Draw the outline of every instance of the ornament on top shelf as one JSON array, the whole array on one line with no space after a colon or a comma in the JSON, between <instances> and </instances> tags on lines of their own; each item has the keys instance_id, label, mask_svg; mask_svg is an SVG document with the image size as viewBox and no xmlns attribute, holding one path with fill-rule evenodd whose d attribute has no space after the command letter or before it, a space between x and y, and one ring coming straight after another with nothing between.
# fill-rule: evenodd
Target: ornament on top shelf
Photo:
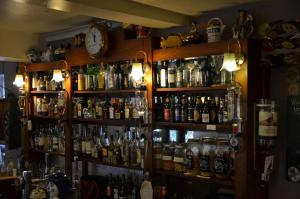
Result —
<instances>
[{"instance_id":1,"label":"ornament on top shelf","mask_svg":"<svg viewBox=\"0 0 300 199\"><path fill-rule=\"evenodd\" d=\"M161 37L161 41L160 44L161 48L179 47L182 46L182 41L180 37L181 36L175 35L171 35L169 36L165 39L164 37Z\"/></svg>"},{"instance_id":2,"label":"ornament on top shelf","mask_svg":"<svg viewBox=\"0 0 300 199\"><path fill-rule=\"evenodd\" d=\"M199 32L199 29L195 22L193 22L191 28L191 30L187 33L179 33L179 35L183 43L184 44L199 43L201 40L201 36Z\"/></svg>"},{"instance_id":3,"label":"ornament on top shelf","mask_svg":"<svg viewBox=\"0 0 300 199\"><path fill-rule=\"evenodd\" d=\"M220 18L212 18L208 21L207 28L207 37L208 43L213 42L217 42L221 41L223 32L226 26L225 26Z\"/></svg>"},{"instance_id":4,"label":"ornament on top shelf","mask_svg":"<svg viewBox=\"0 0 300 199\"><path fill-rule=\"evenodd\" d=\"M234 26L233 27L232 32L233 30L233 38L236 39L242 39L247 38L252 34L254 29L253 26L253 16L246 11L244 10L239 10L239 15Z\"/></svg>"}]
</instances>

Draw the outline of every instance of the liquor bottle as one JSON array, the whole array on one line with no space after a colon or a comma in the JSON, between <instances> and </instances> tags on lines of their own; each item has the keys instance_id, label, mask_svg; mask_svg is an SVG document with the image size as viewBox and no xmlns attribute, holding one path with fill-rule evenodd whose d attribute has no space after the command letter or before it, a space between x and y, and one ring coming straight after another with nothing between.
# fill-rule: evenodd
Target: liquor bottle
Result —
<instances>
[{"instance_id":1,"label":"liquor bottle","mask_svg":"<svg viewBox=\"0 0 300 199\"><path fill-rule=\"evenodd\" d=\"M45 81L45 90L47 91L51 91L52 89L51 83L48 77L46 76L43 77L46 78Z\"/></svg>"},{"instance_id":2,"label":"liquor bottle","mask_svg":"<svg viewBox=\"0 0 300 199\"><path fill-rule=\"evenodd\" d=\"M119 100L119 104L118 104L120 112L120 119L123 120L125 119L125 109L124 98L120 98Z\"/></svg>"},{"instance_id":3,"label":"liquor bottle","mask_svg":"<svg viewBox=\"0 0 300 199\"><path fill-rule=\"evenodd\" d=\"M59 138L59 130L57 125L55 125L55 127L52 132L53 133L52 138L52 147L53 151L58 151L59 149L58 136Z\"/></svg>"},{"instance_id":4,"label":"liquor bottle","mask_svg":"<svg viewBox=\"0 0 300 199\"><path fill-rule=\"evenodd\" d=\"M127 195L126 183L125 174L122 174L121 186L120 190L119 199L127 199L128 198Z\"/></svg>"},{"instance_id":5,"label":"liquor bottle","mask_svg":"<svg viewBox=\"0 0 300 199\"><path fill-rule=\"evenodd\" d=\"M187 113L188 122L192 123L193 121L194 123L194 115L195 105L194 100L192 96L189 96L188 98Z\"/></svg>"},{"instance_id":6,"label":"liquor bottle","mask_svg":"<svg viewBox=\"0 0 300 199\"><path fill-rule=\"evenodd\" d=\"M168 121L173 122L174 122L174 115L175 117L174 111L175 103L175 99L174 95L170 95L170 120Z\"/></svg>"},{"instance_id":7,"label":"liquor bottle","mask_svg":"<svg viewBox=\"0 0 300 199\"><path fill-rule=\"evenodd\" d=\"M217 118L218 120L217 116L217 112L216 99L212 97L213 98L209 98L210 106L209 110L210 112L210 123L217 123Z\"/></svg>"},{"instance_id":8,"label":"liquor bottle","mask_svg":"<svg viewBox=\"0 0 300 199\"><path fill-rule=\"evenodd\" d=\"M41 109L43 115L46 116L48 115L48 99L46 95L45 94L42 100L42 104Z\"/></svg>"},{"instance_id":9,"label":"liquor bottle","mask_svg":"<svg viewBox=\"0 0 300 199\"><path fill-rule=\"evenodd\" d=\"M168 72L168 87L171 88L175 88L176 86L175 79L176 81L176 60L171 60L169 61Z\"/></svg>"},{"instance_id":10,"label":"liquor bottle","mask_svg":"<svg viewBox=\"0 0 300 199\"><path fill-rule=\"evenodd\" d=\"M115 98L111 98L111 102L110 106L108 110L109 112L109 119L115 119L114 115L115 109Z\"/></svg>"},{"instance_id":11,"label":"liquor bottle","mask_svg":"<svg viewBox=\"0 0 300 199\"><path fill-rule=\"evenodd\" d=\"M122 157L123 161L125 166L129 166L129 162L130 158L129 159L130 153L130 128L128 127L127 126L124 130L124 134L125 138L121 141L123 142L122 145L122 151L121 149Z\"/></svg>"},{"instance_id":12,"label":"liquor bottle","mask_svg":"<svg viewBox=\"0 0 300 199\"><path fill-rule=\"evenodd\" d=\"M202 119L202 123L208 124L209 122L210 124L210 116L209 107L209 103L208 99L205 99L204 97L205 102L204 100L204 104L201 117Z\"/></svg>"},{"instance_id":13,"label":"liquor bottle","mask_svg":"<svg viewBox=\"0 0 300 199\"><path fill-rule=\"evenodd\" d=\"M201 108L202 110L202 105L200 96L197 96L196 99L196 103L194 111L194 122L197 123L201 123L201 115L202 111Z\"/></svg>"},{"instance_id":14,"label":"liquor bottle","mask_svg":"<svg viewBox=\"0 0 300 199\"><path fill-rule=\"evenodd\" d=\"M158 61L156 67L156 85L155 83L156 87L160 87L161 85L160 70L161 72L162 66L161 61Z\"/></svg>"},{"instance_id":15,"label":"liquor bottle","mask_svg":"<svg viewBox=\"0 0 300 199\"><path fill-rule=\"evenodd\" d=\"M203 62L204 66L202 68L203 85L203 86L207 87L211 86L212 82L212 74L211 63L210 63L208 58L204 59Z\"/></svg>"},{"instance_id":16,"label":"liquor bottle","mask_svg":"<svg viewBox=\"0 0 300 199\"><path fill-rule=\"evenodd\" d=\"M105 103L103 105L103 119L109 119L109 109L111 105L107 97L105 100Z\"/></svg>"},{"instance_id":17,"label":"liquor bottle","mask_svg":"<svg viewBox=\"0 0 300 199\"><path fill-rule=\"evenodd\" d=\"M180 66L182 69L182 87L188 87L189 81L189 71L187 67L186 66L185 62L183 61L181 61L180 65L182 66Z\"/></svg>"},{"instance_id":18,"label":"liquor bottle","mask_svg":"<svg viewBox=\"0 0 300 199\"><path fill-rule=\"evenodd\" d=\"M44 86L44 82L43 77L40 77L38 83L39 81L38 90L39 91L43 91Z\"/></svg>"},{"instance_id":19,"label":"liquor bottle","mask_svg":"<svg viewBox=\"0 0 300 199\"><path fill-rule=\"evenodd\" d=\"M221 124L224 122L223 116L224 110L224 103L223 99L220 99L219 108L217 113L218 123Z\"/></svg>"},{"instance_id":20,"label":"liquor bottle","mask_svg":"<svg viewBox=\"0 0 300 199\"><path fill-rule=\"evenodd\" d=\"M81 142L80 139L79 135L78 128L73 127L73 134L74 132L73 136L74 134L73 143L73 150L76 155L78 155L80 152L80 147L81 149L80 142Z\"/></svg>"},{"instance_id":21,"label":"liquor bottle","mask_svg":"<svg viewBox=\"0 0 300 199\"><path fill-rule=\"evenodd\" d=\"M165 121L169 122L170 120L171 115L170 111L171 107L170 97L168 96L167 95L165 99L164 110L164 115L163 113L164 117L164 121Z\"/></svg>"},{"instance_id":22,"label":"liquor bottle","mask_svg":"<svg viewBox=\"0 0 300 199\"><path fill-rule=\"evenodd\" d=\"M45 138L44 133L44 129L40 129L39 133L39 137L38 148L40 150L44 150Z\"/></svg>"},{"instance_id":23,"label":"liquor bottle","mask_svg":"<svg viewBox=\"0 0 300 199\"><path fill-rule=\"evenodd\" d=\"M119 100L116 100L114 112L114 119L119 120L121 119L121 109Z\"/></svg>"},{"instance_id":24,"label":"liquor bottle","mask_svg":"<svg viewBox=\"0 0 300 199\"><path fill-rule=\"evenodd\" d=\"M115 134L117 139L116 140L114 145L115 147L114 146L114 151L116 162L116 164L121 165L123 165L123 161L121 151L122 144L121 137L118 129L117 131L116 129Z\"/></svg>"},{"instance_id":25,"label":"liquor bottle","mask_svg":"<svg viewBox=\"0 0 300 199\"><path fill-rule=\"evenodd\" d=\"M134 120L138 120L140 119L139 110L139 106L140 106L138 98L134 98L134 102L132 104L132 117Z\"/></svg>"},{"instance_id":26,"label":"liquor bottle","mask_svg":"<svg viewBox=\"0 0 300 199\"><path fill-rule=\"evenodd\" d=\"M34 91L36 91L38 86L38 78L37 73L34 73L32 77L31 84L32 89L31 87L31 89Z\"/></svg>"},{"instance_id":27,"label":"liquor bottle","mask_svg":"<svg viewBox=\"0 0 300 199\"><path fill-rule=\"evenodd\" d=\"M78 98L77 103L77 116L78 118L82 118L83 114L82 112L83 104L83 99L82 98Z\"/></svg>"},{"instance_id":28,"label":"liquor bottle","mask_svg":"<svg viewBox=\"0 0 300 199\"><path fill-rule=\"evenodd\" d=\"M174 113L174 121L177 122L181 122L181 107L182 105L181 100L178 94L175 98L175 102Z\"/></svg>"},{"instance_id":29,"label":"liquor bottle","mask_svg":"<svg viewBox=\"0 0 300 199\"><path fill-rule=\"evenodd\" d=\"M121 85L120 83L122 79L122 76L120 81L120 69L119 65L115 65L117 66L113 66L115 67L114 76L114 81L115 89L121 90L119 89L121 89Z\"/></svg>"},{"instance_id":30,"label":"liquor bottle","mask_svg":"<svg viewBox=\"0 0 300 199\"><path fill-rule=\"evenodd\" d=\"M79 71L77 75L78 83L78 91L82 91L85 90L85 78L84 74L83 67L81 66Z\"/></svg>"},{"instance_id":31,"label":"liquor bottle","mask_svg":"<svg viewBox=\"0 0 300 199\"><path fill-rule=\"evenodd\" d=\"M44 91L46 91L46 87L47 77L45 74L41 85L42 86L41 90Z\"/></svg>"},{"instance_id":32,"label":"liquor bottle","mask_svg":"<svg viewBox=\"0 0 300 199\"><path fill-rule=\"evenodd\" d=\"M124 65L123 64L121 69L123 70L123 81L124 89L128 89L129 87L129 63L127 60L126 62Z\"/></svg>"},{"instance_id":33,"label":"liquor bottle","mask_svg":"<svg viewBox=\"0 0 300 199\"><path fill-rule=\"evenodd\" d=\"M95 106L96 118L101 119L103 119L103 106L101 101L100 100L96 102Z\"/></svg>"},{"instance_id":34,"label":"liquor bottle","mask_svg":"<svg viewBox=\"0 0 300 199\"><path fill-rule=\"evenodd\" d=\"M130 107L131 106L130 103L130 98L126 98L125 100L124 115L125 120L130 120L132 117L132 113Z\"/></svg>"},{"instance_id":35,"label":"liquor bottle","mask_svg":"<svg viewBox=\"0 0 300 199\"><path fill-rule=\"evenodd\" d=\"M108 182L106 188L106 199L113 199L113 178L111 173L108 178Z\"/></svg>"},{"instance_id":36,"label":"liquor bottle","mask_svg":"<svg viewBox=\"0 0 300 199\"><path fill-rule=\"evenodd\" d=\"M119 177L118 175L114 181L114 182L113 186L114 184L113 189L113 198L115 199L119 199L119 185L120 179L119 181Z\"/></svg>"},{"instance_id":37,"label":"liquor bottle","mask_svg":"<svg viewBox=\"0 0 300 199\"><path fill-rule=\"evenodd\" d=\"M116 160L114 150L115 147L114 142L114 137L111 133L110 138L108 150L108 155L109 163L114 164L116 164Z\"/></svg>"},{"instance_id":38,"label":"liquor bottle","mask_svg":"<svg viewBox=\"0 0 300 199\"><path fill-rule=\"evenodd\" d=\"M154 104L156 120L159 121L163 121L164 119L163 107L162 96L155 96L154 99Z\"/></svg>"},{"instance_id":39,"label":"liquor bottle","mask_svg":"<svg viewBox=\"0 0 300 199\"><path fill-rule=\"evenodd\" d=\"M115 77L115 73L114 75L116 69L115 65L111 65L109 66L108 67L108 89L116 89L116 85L115 84L116 82L114 78Z\"/></svg>"},{"instance_id":40,"label":"liquor bottle","mask_svg":"<svg viewBox=\"0 0 300 199\"><path fill-rule=\"evenodd\" d=\"M132 131L131 134L132 138L130 142L130 154L131 160L130 158L131 163L130 161L130 166L136 167L137 165L138 167L138 157L139 159L138 155L137 146L136 141L137 143L135 131Z\"/></svg>"},{"instance_id":41,"label":"liquor bottle","mask_svg":"<svg viewBox=\"0 0 300 199\"><path fill-rule=\"evenodd\" d=\"M102 139L103 137L103 130L102 126L97 125L97 133L98 131L97 138L97 151L98 155L97 155L99 160L102 161L103 161L103 156L102 149L104 146L104 140Z\"/></svg>"},{"instance_id":42,"label":"liquor bottle","mask_svg":"<svg viewBox=\"0 0 300 199\"><path fill-rule=\"evenodd\" d=\"M91 135L91 156L94 158L98 158L98 142L96 126L93 126L93 129Z\"/></svg>"},{"instance_id":43,"label":"liquor bottle","mask_svg":"<svg viewBox=\"0 0 300 199\"><path fill-rule=\"evenodd\" d=\"M104 147L102 147L102 153L103 161L107 163L109 163L108 152L109 145L110 145L107 133L104 128Z\"/></svg>"},{"instance_id":44,"label":"liquor bottle","mask_svg":"<svg viewBox=\"0 0 300 199\"><path fill-rule=\"evenodd\" d=\"M86 154L86 129L81 126L81 152L82 154Z\"/></svg>"},{"instance_id":45,"label":"liquor bottle","mask_svg":"<svg viewBox=\"0 0 300 199\"><path fill-rule=\"evenodd\" d=\"M203 85L203 80L202 71L200 66L197 59L196 61L195 59L194 63L194 67L195 65L194 70L194 87L202 87Z\"/></svg>"},{"instance_id":46,"label":"liquor bottle","mask_svg":"<svg viewBox=\"0 0 300 199\"><path fill-rule=\"evenodd\" d=\"M224 103L223 114L223 122L225 123L229 121L228 110L228 102L227 95L225 95Z\"/></svg>"},{"instance_id":47,"label":"liquor bottle","mask_svg":"<svg viewBox=\"0 0 300 199\"><path fill-rule=\"evenodd\" d=\"M184 95L182 95L181 98L181 104L182 102L181 111L181 122L186 122L188 121L187 108L188 108L186 96Z\"/></svg>"},{"instance_id":48,"label":"liquor bottle","mask_svg":"<svg viewBox=\"0 0 300 199\"><path fill-rule=\"evenodd\" d=\"M168 79L166 78L168 78L167 71L168 70L167 67L167 62L164 61L160 71L160 86L161 88L165 88L167 87L167 83Z\"/></svg>"},{"instance_id":49,"label":"liquor bottle","mask_svg":"<svg viewBox=\"0 0 300 199\"><path fill-rule=\"evenodd\" d=\"M181 62L177 61L176 76L176 87L179 88L183 87L183 64L182 66Z\"/></svg>"},{"instance_id":50,"label":"liquor bottle","mask_svg":"<svg viewBox=\"0 0 300 199\"><path fill-rule=\"evenodd\" d=\"M99 66L99 71L97 75L97 87L98 85L97 89L100 90L104 90L105 88L105 68L103 62L101 62Z\"/></svg>"}]
</instances>

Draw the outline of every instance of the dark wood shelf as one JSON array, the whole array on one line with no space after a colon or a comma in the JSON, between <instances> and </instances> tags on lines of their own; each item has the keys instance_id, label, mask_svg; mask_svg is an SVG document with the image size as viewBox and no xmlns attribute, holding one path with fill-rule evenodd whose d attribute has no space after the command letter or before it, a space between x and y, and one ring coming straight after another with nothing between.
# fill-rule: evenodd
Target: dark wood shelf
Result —
<instances>
[{"instance_id":1,"label":"dark wood shelf","mask_svg":"<svg viewBox=\"0 0 300 199\"><path fill-rule=\"evenodd\" d=\"M126 95L131 95L129 94L133 95L137 92L146 92L146 90L132 89L125 89L121 90L102 90L96 91L98 90L94 91L74 91L73 94L78 95L84 94L85 95L109 95L111 94L114 95L112 94L123 95L121 94Z\"/></svg>"},{"instance_id":2,"label":"dark wood shelf","mask_svg":"<svg viewBox=\"0 0 300 199\"><path fill-rule=\"evenodd\" d=\"M80 155L79 158L79 160L93 163L97 164L102 165L113 167L122 168L134 170L138 170L143 171L143 169L139 167L126 166L122 165L117 165L109 163L104 162L96 158L90 157L92 156L84 155Z\"/></svg>"},{"instance_id":3,"label":"dark wood shelf","mask_svg":"<svg viewBox=\"0 0 300 199\"><path fill-rule=\"evenodd\" d=\"M65 156L65 154L63 153L50 151L46 151L37 149L30 149L31 152L39 153L43 153L43 154L47 153L51 155L61 156Z\"/></svg>"},{"instance_id":4,"label":"dark wood shelf","mask_svg":"<svg viewBox=\"0 0 300 199\"><path fill-rule=\"evenodd\" d=\"M62 118L55 116L48 116L36 115L33 115L29 116L29 118L33 119L37 119L52 120L58 120L62 119Z\"/></svg>"},{"instance_id":5,"label":"dark wood shelf","mask_svg":"<svg viewBox=\"0 0 300 199\"><path fill-rule=\"evenodd\" d=\"M63 90L61 91L30 91L30 94L57 94L61 92L65 92Z\"/></svg>"},{"instance_id":6,"label":"dark wood shelf","mask_svg":"<svg viewBox=\"0 0 300 199\"><path fill-rule=\"evenodd\" d=\"M219 124L207 124L189 123L184 123L166 122L157 122L159 121L153 123L155 127L160 127L180 129L194 130L209 131L216 131L223 132L221 131L231 132L232 128L232 124L231 123Z\"/></svg>"},{"instance_id":7,"label":"dark wood shelf","mask_svg":"<svg viewBox=\"0 0 300 199\"><path fill-rule=\"evenodd\" d=\"M221 41L219 42L209 43L193 44L185 46L170 48L159 49L153 50L153 62L154 62L173 59L181 59L189 57L207 56L210 55L218 55L228 51L228 41ZM246 42L246 40L245 40L241 42L242 46L244 46L244 42Z\"/></svg>"},{"instance_id":8,"label":"dark wood shelf","mask_svg":"<svg viewBox=\"0 0 300 199\"><path fill-rule=\"evenodd\" d=\"M155 174L170 176L184 179L194 181L198 181L198 182L214 184L230 187L234 187L234 184L232 180L224 180L213 178L207 178L196 175L192 175L181 173L177 173L173 171L155 170L154 171Z\"/></svg>"},{"instance_id":9,"label":"dark wood shelf","mask_svg":"<svg viewBox=\"0 0 300 199\"><path fill-rule=\"evenodd\" d=\"M27 72L32 72L47 71L57 69L67 69L68 67L68 63L64 60L61 60L57 61L41 63L32 63L28 65L27 64L26 70L27 68Z\"/></svg>"},{"instance_id":10,"label":"dark wood shelf","mask_svg":"<svg viewBox=\"0 0 300 199\"><path fill-rule=\"evenodd\" d=\"M227 91L227 87L225 86L213 86L211 87L205 87L187 88L156 88L155 91L159 93L170 92L184 92L191 93L189 92L198 93L226 93Z\"/></svg>"},{"instance_id":11,"label":"dark wood shelf","mask_svg":"<svg viewBox=\"0 0 300 199\"><path fill-rule=\"evenodd\" d=\"M74 118L72 119L73 123L86 123L99 124L111 126L138 126L140 125L145 126L141 120L119 120L101 119L92 119L78 118Z\"/></svg>"}]
</instances>

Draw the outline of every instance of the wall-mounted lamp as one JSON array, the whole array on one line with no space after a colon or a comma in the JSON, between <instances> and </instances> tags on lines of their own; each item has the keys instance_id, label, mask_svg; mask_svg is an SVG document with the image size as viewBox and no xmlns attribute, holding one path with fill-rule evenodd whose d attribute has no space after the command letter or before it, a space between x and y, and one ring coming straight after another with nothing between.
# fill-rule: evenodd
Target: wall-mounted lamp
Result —
<instances>
[{"instance_id":1,"label":"wall-mounted lamp","mask_svg":"<svg viewBox=\"0 0 300 199\"><path fill-rule=\"evenodd\" d=\"M244 63L245 59L245 57L242 53L241 45L238 39L236 39L228 41L228 52L226 53L224 53L223 64L220 70L224 70L224 69L230 72L232 72L236 71L240 69L240 65ZM238 45L238 51L237 53L233 52L230 52L230 45L232 41L236 41Z\"/></svg>"},{"instance_id":2,"label":"wall-mounted lamp","mask_svg":"<svg viewBox=\"0 0 300 199\"><path fill-rule=\"evenodd\" d=\"M20 88L25 84L23 75L20 71L20 69L21 68L17 67L17 70L14 82L13 83L14 85Z\"/></svg>"},{"instance_id":3,"label":"wall-mounted lamp","mask_svg":"<svg viewBox=\"0 0 300 199\"><path fill-rule=\"evenodd\" d=\"M144 75L144 73L147 73L151 68L149 63L148 62L147 52L141 50L136 53L136 57L135 62L133 62L132 66L132 70L131 74L134 80L136 81L141 80L141 79ZM142 53L144 57L144 63L139 62L137 61L137 57L138 53Z\"/></svg>"},{"instance_id":4,"label":"wall-mounted lamp","mask_svg":"<svg viewBox=\"0 0 300 199\"><path fill-rule=\"evenodd\" d=\"M63 72L59 69L54 69L53 72L53 76L52 80L56 82L60 82L64 80L62 73Z\"/></svg>"}]
</instances>

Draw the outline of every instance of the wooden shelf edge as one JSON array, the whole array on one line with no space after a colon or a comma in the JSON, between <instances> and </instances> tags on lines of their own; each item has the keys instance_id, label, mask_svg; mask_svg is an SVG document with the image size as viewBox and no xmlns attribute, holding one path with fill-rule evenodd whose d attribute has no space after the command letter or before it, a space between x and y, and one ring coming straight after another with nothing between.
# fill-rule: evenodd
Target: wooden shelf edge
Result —
<instances>
[{"instance_id":1,"label":"wooden shelf edge","mask_svg":"<svg viewBox=\"0 0 300 199\"><path fill-rule=\"evenodd\" d=\"M102 95L109 94L135 94L137 92L146 92L146 90L130 89L125 89L123 90L107 90L91 91L74 91L73 94L104 94Z\"/></svg>"},{"instance_id":2,"label":"wooden shelf edge","mask_svg":"<svg viewBox=\"0 0 300 199\"><path fill-rule=\"evenodd\" d=\"M65 156L65 154L57 152L49 151L45 151L43 150L33 149L31 147L30 152L43 153L43 154L47 153L51 155L64 156Z\"/></svg>"},{"instance_id":3,"label":"wooden shelf edge","mask_svg":"<svg viewBox=\"0 0 300 199\"><path fill-rule=\"evenodd\" d=\"M41 63L33 63L27 64L27 72L34 72L45 71L57 69L68 69L68 63L64 60L59 60L57 61ZM24 65L26 65L25 63Z\"/></svg>"},{"instance_id":4,"label":"wooden shelf edge","mask_svg":"<svg viewBox=\"0 0 300 199\"><path fill-rule=\"evenodd\" d=\"M158 92L218 92L216 91L221 92L227 92L227 87L225 86L214 86L210 87L204 87L188 88L156 88L155 91Z\"/></svg>"},{"instance_id":5,"label":"wooden shelf edge","mask_svg":"<svg viewBox=\"0 0 300 199\"><path fill-rule=\"evenodd\" d=\"M183 173L178 173L171 171L158 170L154 170L154 173L158 174L163 175L171 176L185 179L189 180L193 180L201 182L206 183L216 184L225 186L234 187L234 182L231 180L224 180L213 178L207 178L199 176L192 175L188 175Z\"/></svg>"},{"instance_id":6,"label":"wooden shelf edge","mask_svg":"<svg viewBox=\"0 0 300 199\"><path fill-rule=\"evenodd\" d=\"M231 133L232 127L231 123L225 124L207 124L189 123L184 123L166 122L162 122L156 121L158 122L154 122L154 126L159 127L177 128L184 128L188 130L197 130L214 131L230 131Z\"/></svg>"},{"instance_id":7,"label":"wooden shelf edge","mask_svg":"<svg viewBox=\"0 0 300 199\"><path fill-rule=\"evenodd\" d=\"M60 120L61 118L60 117L50 116L42 116L36 115L33 115L29 116L29 118L36 119L43 119L48 120L46 119L53 120Z\"/></svg>"},{"instance_id":8,"label":"wooden shelf edge","mask_svg":"<svg viewBox=\"0 0 300 199\"><path fill-rule=\"evenodd\" d=\"M113 167L122 168L133 170L137 170L141 171L145 170L139 167L133 167L121 165L117 165L103 162L100 160L96 158L90 157L86 155L82 155L78 156L79 158L79 160L84 161L90 162L96 164L107 166Z\"/></svg>"},{"instance_id":9,"label":"wooden shelf edge","mask_svg":"<svg viewBox=\"0 0 300 199\"><path fill-rule=\"evenodd\" d=\"M140 125L145 126L142 122L138 120L139 121L131 120L111 120L93 119L75 118L73 118L72 121L74 123L88 123L101 124L105 125L122 126L136 126Z\"/></svg>"},{"instance_id":10,"label":"wooden shelf edge","mask_svg":"<svg viewBox=\"0 0 300 199\"><path fill-rule=\"evenodd\" d=\"M60 92L66 92L62 90L63 91L30 91L30 94L58 94Z\"/></svg>"}]
</instances>

